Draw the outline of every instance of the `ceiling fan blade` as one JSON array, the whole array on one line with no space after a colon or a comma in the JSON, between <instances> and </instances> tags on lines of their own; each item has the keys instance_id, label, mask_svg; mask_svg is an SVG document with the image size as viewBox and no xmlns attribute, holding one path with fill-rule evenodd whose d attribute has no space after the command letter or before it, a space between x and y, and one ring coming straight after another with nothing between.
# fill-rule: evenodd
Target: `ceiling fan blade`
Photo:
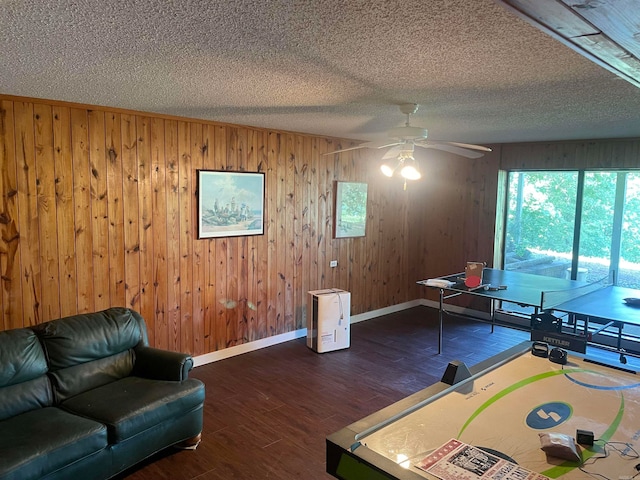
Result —
<instances>
[{"instance_id":1,"label":"ceiling fan blade","mask_svg":"<svg viewBox=\"0 0 640 480\"><path fill-rule=\"evenodd\" d=\"M349 151L364 148L374 148L378 149L401 144L398 140L388 139L389 140L379 141L365 142L356 146L337 150L326 153L322 155L327 155Z\"/></svg>"},{"instance_id":2,"label":"ceiling fan blade","mask_svg":"<svg viewBox=\"0 0 640 480\"><path fill-rule=\"evenodd\" d=\"M364 145L358 145L358 146L342 149L336 150L322 154L325 155L329 155L343 152L355 150L363 148L368 148Z\"/></svg>"},{"instance_id":3,"label":"ceiling fan blade","mask_svg":"<svg viewBox=\"0 0 640 480\"><path fill-rule=\"evenodd\" d=\"M440 150L445 151L469 158L479 158L485 155L482 153L455 146L450 144L444 143L431 143L427 142L421 143L416 142L416 145L425 148L431 148Z\"/></svg>"},{"instance_id":4,"label":"ceiling fan blade","mask_svg":"<svg viewBox=\"0 0 640 480\"><path fill-rule=\"evenodd\" d=\"M397 158L401 151L405 148L406 148L404 144L401 144L394 146L387 151L380 160L386 160L394 158Z\"/></svg>"},{"instance_id":5,"label":"ceiling fan blade","mask_svg":"<svg viewBox=\"0 0 640 480\"><path fill-rule=\"evenodd\" d=\"M387 139L389 140L374 142L369 142L376 145L369 148L373 148L380 149L390 147L401 146L407 143L403 140L391 139Z\"/></svg>"},{"instance_id":6,"label":"ceiling fan blade","mask_svg":"<svg viewBox=\"0 0 640 480\"><path fill-rule=\"evenodd\" d=\"M491 152L492 150L491 148L479 145L470 144L455 142L442 142L448 144L464 148L478 150L487 152ZM436 143L440 143L438 142L436 141Z\"/></svg>"}]
</instances>

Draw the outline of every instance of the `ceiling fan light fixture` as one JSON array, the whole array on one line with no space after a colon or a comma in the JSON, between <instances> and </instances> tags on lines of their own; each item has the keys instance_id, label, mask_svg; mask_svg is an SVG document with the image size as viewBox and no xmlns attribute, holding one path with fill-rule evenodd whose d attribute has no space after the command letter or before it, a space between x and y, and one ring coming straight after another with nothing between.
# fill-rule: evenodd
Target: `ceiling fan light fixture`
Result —
<instances>
[{"instance_id":1,"label":"ceiling fan light fixture","mask_svg":"<svg viewBox=\"0 0 640 480\"><path fill-rule=\"evenodd\" d=\"M380 168L380 169L384 175L388 177L392 177L394 174L397 167L393 168L387 163L383 163Z\"/></svg>"},{"instance_id":2,"label":"ceiling fan light fixture","mask_svg":"<svg viewBox=\"0 0 640 480\"><path fill-rule=\"evenodd\" d=\"M407 163L401 169L400 173L402 177L408 180L417 180L421 178L421 174L415 166L411 163Z\"/></svg>"}]
</instances>

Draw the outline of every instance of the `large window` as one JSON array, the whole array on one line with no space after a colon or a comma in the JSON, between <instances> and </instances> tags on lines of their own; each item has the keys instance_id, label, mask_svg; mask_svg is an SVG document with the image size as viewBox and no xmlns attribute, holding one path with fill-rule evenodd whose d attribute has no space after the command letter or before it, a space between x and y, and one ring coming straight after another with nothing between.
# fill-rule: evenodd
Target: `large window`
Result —
<instances>
[{"instance_id":1,"label":"large window","mask_svg":"<svg viewBox=\"0 0 640 480\"><path fill-rule=\"evenodd\" d=\"M515 171L508 174L508 189L503 258L504 268L542 275L592 281L611 276L616 284L633 288L640 288L640 173L636 171L551 171L519 172Z\"/></svg>"}]
</instances>

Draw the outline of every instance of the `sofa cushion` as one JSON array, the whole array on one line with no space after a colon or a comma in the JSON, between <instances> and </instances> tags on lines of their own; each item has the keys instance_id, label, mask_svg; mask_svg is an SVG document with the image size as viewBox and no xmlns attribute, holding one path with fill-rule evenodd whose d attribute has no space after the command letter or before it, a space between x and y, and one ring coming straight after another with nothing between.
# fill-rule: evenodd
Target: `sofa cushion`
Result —
<instances>
[{"instance_id":1,"label":"sofa cushion","mask_svg":"<svg viewBox=\"0 0 640 480\"><path fill-rule=\"evenodd\" d=\"M17 329L0 332L0 420L31 410L52 405L51 385L46 377L47 367L45 356L40 344L35 334L30 329Z\"/></svg>"},{"instance_id":2,"label":"sofa cushion","mask_svg":"<svg viewBox=\"0 0 640 480\"><path fill-rule=\"evenodd\" d=\"M21 383L39 377L47 372L47 366L45 357L40 344L35 334L30 329L14 329L16 330L0 331L0 387Z\"/></svg>"},{"instance_id":3,"label":"sofa cushion","mask_svg":"<svg viewBox=\"0 0 640 480\"><path fill-rule=\"evenodd\" d=\"M114 355L135 347L143 338L140 323L133 311L125 308L111 308L101 312L76 315L52 321L33 327L44 347L45 353L48 359L50 371L54 371Z\"/></svg>"},{"instance_id":4,"label":"sofa cushion","mask_svg":"<svg viewBox=\"0 0 640 480\"><path fill-rule=\"evenodd\" d=\"M29 381L6 387L0 389L0 421L32 410L50 406L53 404L53 397L51 385L49 379L44 375Z\"/></svg>"},{"instance_id":5,"label":"sofa cushion","mask_svg":"<svg viewBox=\"0 0 640 480\"><path fill-rule=\"evenodd\" d=\"M107 432L105 426L89 419L74 415L55 407L48 407L21 414L0 422L0 478L5 479L38 479L69 464L98 453L107 447Z\"/></svg>"},{"instance_id":6,"label":"sofa cushion","mask_svg":"<svg viewBox=\"0 0 640 480\"><path fill-rule=\"evenodd\" d=\"M69 411L106 424L110 443L118 443L167 420L172 420L202 406L205 394L203 383L196 379L188 379L182 382L152 380L131 376L78 395L64 402L61 406Z\"/></svg>"},{"instance_id":7,"label":"sofa cushion","mask_svg":"<svg viewBox=\"0 0 640 480\"><path fill-rule=\"evenodd\" d=\"M142 319L138 313L126 308L115 307L96 313L75 315L52 321L33 327L43 346L49 365L54 391L54 402L58 404L73 396L130 375L134 362L133 347L146 344L146 328Z\"/></svg>"},{"instance_id":8,"label":"sofa cushion","mask_svg":"<svg viewBox=\"0 0 640 480\"><path fill-rule=\"evenodd\" d=\"M127 350L118 354L62 369L50 373L54 388L56 405L62 402L69 398L81 393L101 386L111 382L116 381L129 375L133 369L134 357L133 350Z\"/></svg>"}]
</instances>

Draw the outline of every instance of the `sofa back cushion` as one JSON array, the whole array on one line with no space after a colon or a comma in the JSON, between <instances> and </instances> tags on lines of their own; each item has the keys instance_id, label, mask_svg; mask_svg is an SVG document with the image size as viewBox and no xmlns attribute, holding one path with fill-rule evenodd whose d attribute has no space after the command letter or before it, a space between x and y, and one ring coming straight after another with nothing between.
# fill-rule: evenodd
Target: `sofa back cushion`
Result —
<instances>
[{"instance_id":1,"label":"sofa back cushion","mask_svg":"<svg viewBox=\"0 0 640 480\"><path fill-rule=\"evenodd\" d=\"M46 375L47 367L45 356L37 337L30 329L24 328L0 332L0 421L24 412L51 405L53 400L51 386Z\"/></svg>"},{"instance_id":2,"label":"sofa back cushion","mask_svg":"<svg viewBox=\"0 0 640 480\"><path fill-rule=\"evenodd\" d=\"M60 402L75 395L111 382L129 375L133 369L134 357L133 348L140 343L146 343L146 333L142 319L137 312L124 308L111 308L101 312L76 315L44 323L34 328L42 343L49 365L50 375L52 379L56 402Z\"/></svg>"}]
</instances>

